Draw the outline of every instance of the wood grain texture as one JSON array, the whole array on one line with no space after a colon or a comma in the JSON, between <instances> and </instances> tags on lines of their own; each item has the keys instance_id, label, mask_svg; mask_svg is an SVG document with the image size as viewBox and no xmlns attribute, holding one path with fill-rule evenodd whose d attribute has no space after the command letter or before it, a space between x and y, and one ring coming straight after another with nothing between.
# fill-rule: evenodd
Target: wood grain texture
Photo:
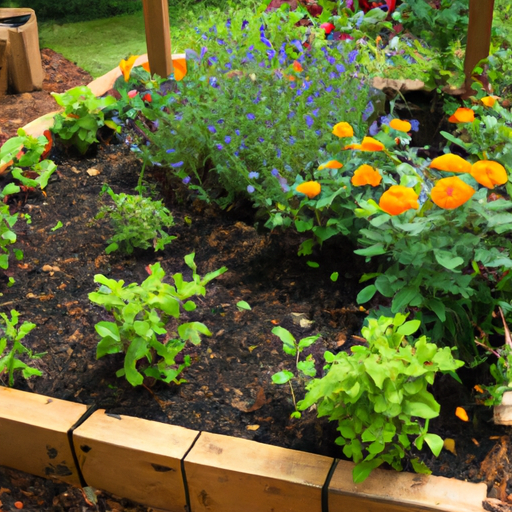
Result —
<instances>
[{"instance_id":1,"label":"wood grain texture","mask_svg":"<svg viewBox=\"0 0 512 512\"><path fill-rule=\"evenodd\" d=\"M203 511L222 512L261 512L265 511L286 512L321 512L321 490L332 463L332 459L307 453L262 444L252 441L214 434L203 433L185 459L185 468L190 495L191 508L195 512Z\"/></svg>"},{"instance_id":2,"label":"wood grain texture","mask_svg":"<svg viewBox=\"0 0 512 512\"><path fill-rule=\"evenodd\" d=\"M83 405L7 388L0 387L0 464L9 467L47 478L53 478L74 485L79 485L79 480L68 441L67 432L79 419L86 411L87 407Z\"/></svg>"},{"instance_id":3,"label":"wood grain texture","mask_svg":"<svg viewBox=\"0 0 512 512\"><path fill-rule=\"evenodd\" d=\"M96 412L74 431L73 441L82 473L88 485L127 498L151 507L177 512L183 512L186 502L180 463L197 436L198 432L180 427L127 416L110 416L102 410Z\"/></svg>"}]
</instances>

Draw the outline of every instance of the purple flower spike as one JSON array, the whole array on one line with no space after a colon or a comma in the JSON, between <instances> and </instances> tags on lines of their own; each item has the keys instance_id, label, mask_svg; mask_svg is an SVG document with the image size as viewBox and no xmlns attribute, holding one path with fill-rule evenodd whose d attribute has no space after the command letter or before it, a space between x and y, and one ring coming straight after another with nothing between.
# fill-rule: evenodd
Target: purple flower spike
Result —
<instances>
[{"instance_id":1,"label":"purple flower spike","mask_svg":"<svg viewBox=\"0 0 512 512\"><path fill-rule=\"evenodd\" d=\"M166 150L166 153L171 154L169 153L173 153L177 150L173 149L170 149Z\"/></svg>"},{"instance_id":2,"label":"purple flower spike","mask_svg":"<svg viewBox=\"0 0 512 512\"><path fill-rule=\"evenodd\" d=\"M170 164L170 167L175 168L177 168L183 166L184 162L183 161L179 161L181 162L178 162Z\"/></svg>"},{"instance_id":3,"label":"purple flower spike","mask_svg":"<svg viewBox=\"0 0 512 512\"><path fill-rule=\"evenodd\" d=\"M223 145L221 144L217 144L216 146L219 151L223 149Z\"/></svg>"},{"instance_id":4,"label":"purple flower spike","mask_svg":"<svg viewBox=\"0 0 512 512\"><path fill-rule=\"evenodd\" d=\"M312 127L314 123L314 119L311 116L307 115L306 114L305 119L306 123L309 129L310 128Z\"/></svg>"},{"instance_id":5,"label":"purple flower spike","mask_svg":"<svg viewBox=\"0 0 512 512\"><path fill-rule=\"evenodd\" d=\"M271 49L273 49L271 42L266 38L265 37L261 37L260 40L264 45Z\"/></svg>"},{"instance_id":6,"label":"purple flower spike","mask_svg":"<svg viewBox=\"0 0 512 512\"><path fill-rule=\"evenodd\" d=\"M348 55L348 63L350 64L354 63L357 57L358 53L358 51L356 50L352 50Z\"/></svg>"},{"instance_id":7,"label":"purple flower spike","mask_svg":"<svg viewBox=\"0 0 512 512\"><path fill-rule=\"evenodd\" d=\"M250 113L247 114L247 119L252 120L256 119L255 118L254 114Z\"/></svg>"},{"instance_id":8,"label":"purple flower spike","mask_svg":"<svg viewBox=\"0 0 512 512\"><path fill-rule=\"evenodd\" d=\"M187 175L184 179L183 177L182 183L184 184L188 184L191 180L192 179L188 176Z\"/></svg>"},{"instance_id":9,"label":"purple flower spike","mask_svg":"<svg viewBox=\"0 0 512 512\"><path fill-rule=\"evenodd\" d=\"M379 131L379 129L377 121L374 121L370 127L369 128L369 135L371 136L375 136Z\"/></svg>"},{"instance_id":10,"label":"purple flower spike","mask_svg":"<svg viewBox=\"0 0 512 512\"><path fill-rule=\"evenodd\" d=\"M275 177L279 176L279 172L277 168L273 168L271 172L271 174Z\"/></svg>"},{"instance_id":11,"label":"purple flower spike","mask_svg":"<svg viewBox=\"0 0 512 512\"><path fill-rule=\"evenodd\" d=\"M224 140L226 144L230 144L231 142L231 137L229 136L225 136L225 139Z\"/></svg>"},{"instance_id":12,"label":"purple flower spike","mask_svg":"<svg viewBox=\"0 0 512 512\"><path fill-rule=\"evenodd\" d=\"M215 127L211 125L208 126L208 131L211 133L215 134L217 131Z\"/></svg>"}]
</instances>

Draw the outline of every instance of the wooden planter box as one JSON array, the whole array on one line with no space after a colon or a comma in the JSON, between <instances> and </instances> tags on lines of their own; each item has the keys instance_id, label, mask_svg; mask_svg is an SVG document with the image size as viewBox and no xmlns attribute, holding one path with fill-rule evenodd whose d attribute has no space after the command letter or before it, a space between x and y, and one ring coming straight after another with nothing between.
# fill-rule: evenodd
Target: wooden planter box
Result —
<instances>
[{"instance_id":1,"label":"wooden planter box","mask_svg":"<svg viewBox=\"0 0 512 512\"><path fill-rule=\"evenodd\" d=\"M452 479L381 470L375 470L363 484L354 484L352 480L353 463L222 435L213 434L126 416L110 415L101 409L90 415L84 405L11 389L0 387L0 465L76 485L86 485L101 489L163 511L174 512L240 512L325 512L329 511L394 512L483 512L482 503L486 497L486 484L469 483Z\"/></svg>"}]
</instances>

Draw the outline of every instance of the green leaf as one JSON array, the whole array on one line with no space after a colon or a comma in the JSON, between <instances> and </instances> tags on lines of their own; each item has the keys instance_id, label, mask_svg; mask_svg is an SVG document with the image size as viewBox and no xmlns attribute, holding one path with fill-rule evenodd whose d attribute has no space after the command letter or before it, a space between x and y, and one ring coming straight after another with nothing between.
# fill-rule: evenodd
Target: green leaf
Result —
<instances>
[{"instance_id":1,"label":"green leaf","mask_svg":"<svg viewBox=\"0 0 512 512\"><path fill-rule=\"evenodd\" d=\"M59 220L55 226L51 229L52 232L57 230L61 228L62 226L63 228L63 225L61 221Z\"/></svg>"},{"instance_id":2,"label":"green leaf","mask_svg":"<svg viewBox=\"0 0 512 512\"><path fill-rule=\"evenodd\" d=\"M272 375L272 381L276 384L285 384L294 378L294 374L292 372L288 371L282 371Z\"/></svg>"},{"instance_id":3,"label":"green leaf","mask_svg":"<svg viewBox=\"0 0 512 512\"><path fill-rule=\"evenodd\" d=\"M455 256L451 253L447 251L441 251L439 250L434 252L435 257L438 263L448 270L452 270L459 266L463 264L464 262L463 258Z\"/></svg>"},{"instance_id":4,"label":"green leaf","mask_svg":"<svg viewBox=\"0 0 512 512\"><path fill-rule=\"evenodd\" d=\"M412 458L411 461L413 468L416 473L430 475L432 472L426 465L425 463L421 461L417 458Z\"/></svg>"},{"instance_id":5,"label":"green leaf","mask_svg":"<svg viewBox=\"0 0 512 512\"><path fill-rule=\"evenodd\" d=\"M356 298L356 301L358 304L362 304L372 299L375 294L377 290L375 286L373 284L366 287L362 290L359 293Z\"/></svg>"},{"instance_id":6,"label":"green leaf","mask_svg":"<svg viewBox=\"0 0 512 512\"><path fill-rule=\"evenodd\" d=\"M353 472L353 483L363 483L373 470L378 467L383 463L383 460L377 459L373 459L373 460L361 462L354 467Z\"/></svg>"},{"instance_id":7,"label":"green leaf","mask_svg":"<svg viewBox=\"0 0 512 512\"><path fill-rule=\"evenodd\" d=\"M307 265L313 268L319 268L320 265L316 262L311 261L307 261Z\"/></svg>"},{"instance_id":8,"label":"green leaf","mask_svg":"<svg viewBox=\"0 0 512 512\"><path fill-rule=\"evenodd\" d=\"M203 323L197 322L191 322L182 324L178 328L178 333L181 339L190 341L195 345L199 344L201 340L199 334L203 334L211 337L211 333L208 329Z\"/></svg>"},{"instance_id":9,"label":"green leaf","mask_svg":"<svg viewBox=\"0 0 512 512\"><path fill-rule=\"evenodd\" d=\"M336 282L337 282L339 275L339 273L337 272L333 272L330 277L331 281Z\"/></svg>"},{"instance_id":10,"label":"green leaf","mask_svg":"<svg viewBox=\"0 0 512 512\"><path fill-rule=\"evenodd\" d=\"M95 325L95 329L99 335L103 338L109 337L118 342L120 342L120 337L118 328L115 323L111 322L101 321L103 322L99 322Z\"/></svg>"},{"instance_id":11,"label":"green leaf","mask_svg":"<svg viewBox=\"0 0 512 512\"><path fill-rule=\"evenodd\" d=\"M251 306L245 301L241 300L243 301L236 302L238 303L236 305L239 310L251 310Z\"/></svg>"},{"instance_id":12,"label":"green leaf","mask_svg":"<svg viewBox=\"0 0 512 512\"><path fill-rule=\"evenodd\" d=\"M438 457L442 449L444 444L443 439L439 436L435 434L430 433L426 433L424 437L425 442L426 442L435 456Z\"/></svg>"},{"instance_id":13,"label":"green leaf","mask_svg":"<svg viewBox=\"0 0 512 512\"><path fill-rule=\"evenodd\" d=\"M413 301L421 296L417 288L412 286L410 287L406 287L399 291L395 296L392 303L392 312L399 312L404 310Z\"/></svg>"},{"instance_id":14,"label":"green leaf","mask_svg":"<svg viewBox=\"0 0 512 512\"><path fill-rule=\"evenodd\" d=\"M383 244L379 243L363 249L361 249L355 250L354 253L359 255L371 257L372 256L385 254L387 250Z\"/></svg>"},{"instance_id":15,"label":"green leaf","mask_svg":"<svg viewBox=\"0 0 512 512\"><path fill-rule=\"evenodd\" d=\"M419 328L421 325L421 321L419 320L414 320L406 322L397 329L397 333L402 335L406 335L406 336L414 334Z\"/></svg>"}]
</instances>

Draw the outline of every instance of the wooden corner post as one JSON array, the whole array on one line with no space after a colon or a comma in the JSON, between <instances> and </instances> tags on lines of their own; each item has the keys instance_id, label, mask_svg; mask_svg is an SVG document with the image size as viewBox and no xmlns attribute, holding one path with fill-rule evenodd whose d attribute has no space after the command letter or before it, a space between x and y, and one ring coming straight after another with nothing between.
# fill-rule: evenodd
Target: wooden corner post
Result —
<instances>
[{"instance_id":1,"label":"wooden corner post","mask_svg":"<svg viewBox=\"0 0 512 512\"><path fill-rule=\"evenodd\" d=\"M164 78L169 76L173 71L171 48L170 30L168 0L143 0L143 7L148 57L151 73L156 74Z\"/></svg>"},{"instance_id":2,"label":"wooden corner post","mask_svg":"<svg viewBox=\"0 0 512 512\"><path fill-rule=\"evenodd\" d=\"M494 0L469 0L469 19L466 52L464 66L466 92L464 93L463 98L471 96L474 92L472 89L472 74L475 67L481 60L487 58L489 54L492 24L494 4Z\"/></svg>"}]
</instances>

